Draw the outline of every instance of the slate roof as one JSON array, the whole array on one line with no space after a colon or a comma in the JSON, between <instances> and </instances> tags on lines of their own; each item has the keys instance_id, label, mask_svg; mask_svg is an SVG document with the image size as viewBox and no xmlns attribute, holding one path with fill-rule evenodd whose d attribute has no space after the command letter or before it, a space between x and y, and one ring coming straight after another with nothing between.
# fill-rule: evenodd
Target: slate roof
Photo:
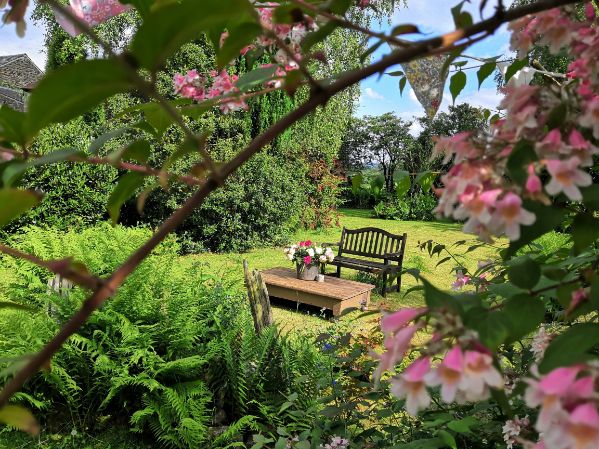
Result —
<instances>
[{"instance_id":1,"label":"slate roof","mask_svg":"<svg viewBox=\"0 0 599 449\"><path fill-rule=\"evenodd\" d=\"M0 83L12 86L10 87L26 90L31 90L43 75L41 69L30 59L28 55L23 53L23 54L0 56Z\"/></svg>"}]
</instances>

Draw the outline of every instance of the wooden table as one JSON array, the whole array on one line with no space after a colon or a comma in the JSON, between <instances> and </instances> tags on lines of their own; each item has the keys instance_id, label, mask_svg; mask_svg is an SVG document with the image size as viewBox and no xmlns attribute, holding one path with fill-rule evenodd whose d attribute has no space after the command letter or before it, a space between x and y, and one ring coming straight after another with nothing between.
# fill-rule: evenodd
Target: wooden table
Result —
<instances>
[{"instance_id":1,"label":"wooden table","mask_svg":"<svg viewBox=\"0 0 599 449\"><path fill-rule=\"evenodd\" d=\"M329 276L325 276L325 282L309 281L297 279L295 270L279 267L262 271L261 274L270 296L325 308L332 310L334 316L339 316L346 308L353 308L368 307L370 299L370 293L376 286Z\"/></svg>"}]
</instances>

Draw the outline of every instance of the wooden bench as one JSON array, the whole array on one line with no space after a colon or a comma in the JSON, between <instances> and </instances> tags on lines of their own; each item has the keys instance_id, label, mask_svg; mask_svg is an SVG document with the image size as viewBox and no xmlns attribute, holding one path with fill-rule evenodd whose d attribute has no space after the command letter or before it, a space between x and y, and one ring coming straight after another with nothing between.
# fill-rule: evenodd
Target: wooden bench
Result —
<instances>
[{"instance_id":1,"label":"wooden bench","mask_svg":"<svg viewBox=\"0 0 599 449\"><path fill-rule=\"evenodd\" d=\"M265 283L269 296L315 306L332 310L336 317L349 308L360 308L367 309L370 301L370 293L374 285L327 276L324 283L297 279L296 271L288 268L273 268L260 272L261 276Z\"/></svg>"},{"instance_id":2,"label":"wooden bench","mask_svg":"<svg viewBox=\"0 0 599 449\"><path fill-rule=\"evenodd\" d=\"M339 246L338 254L331 264L337 267L336 277L341 277L341 268L348 268L360 271L372 273L381 276L383 285L380 293L385 297L387 292L401 289L401 274L407 234L399 235L393 234L381 229L370 227L351 230L344 227L341 236L341 242L330 245ZM387 282L388 276L397 276L397 283L395 287L387 288Z\"/></svg>"}]
</instances>

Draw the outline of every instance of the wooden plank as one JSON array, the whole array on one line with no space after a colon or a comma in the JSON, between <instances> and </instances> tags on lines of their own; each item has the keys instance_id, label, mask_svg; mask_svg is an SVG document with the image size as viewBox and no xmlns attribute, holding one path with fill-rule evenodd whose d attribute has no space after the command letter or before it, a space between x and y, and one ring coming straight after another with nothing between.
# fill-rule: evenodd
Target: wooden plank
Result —
<instances>
[{"instance_id":1,"label":"wooden plank","mask_svg":"<svg viewBox=\"0 0 599 449\"><path fill-rule=\"evenodd\" d=\"M306 281L297 279L295 270L284 268L274 268L260 272L270 294L271 286L281 287L309 294L317 294L324 297L340 300L345 300L366 291L370 291L376 287L372 285L338 278L330 276L325 276L325 282L321 283L313 281Z\"/></svg>"}]
</instances>

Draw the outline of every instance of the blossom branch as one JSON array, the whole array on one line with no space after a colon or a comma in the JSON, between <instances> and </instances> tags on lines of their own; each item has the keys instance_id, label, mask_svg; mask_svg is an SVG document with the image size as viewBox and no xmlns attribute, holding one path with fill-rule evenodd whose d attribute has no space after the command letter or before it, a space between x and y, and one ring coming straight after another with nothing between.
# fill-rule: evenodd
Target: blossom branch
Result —
<instances>
[{"instance_id":1,"label":"blossom branch","mask_svg":"<svg viewBox=\"0 0 599 449\"><path fill-rule=\"evenodd\" d=\"M59 260L47 261L41 259L35 256L10 247L0 243L0 252L10 256L24 260L46 269L83 287L94 290L100 287L104 281L102 279L87 273L83 270L73 267L72 260L69 258Z\"/></svg>"},{"instance_id":2,"label":"blossom branch","mask_svg":"<svg viewBox=\"0 0 599 449\"><path fill-rule=\"evenodd\" d=\"M87 157L76 155L72 155L64 159L65 161L72 162L85 163L93 165L107 165L119 169L137 172L149 176L153 176L161 179L166 178L173 178L184 184L191 186L203 185L204 181L193 176L189 175L179 175L144 165L121 161L114 160L104 157ZM8 154L25 160L34 159L42 157L41 155L23 152L6 148L0 147L0 153Z\"/></svg>"},{"instance_id":3,"label":"blossom branch","mask_svg":"<svg viewBox=\"0 0 599 449\"><path fill-rule=\"evenodd\" d=\"M21 389L25 382L42 368L74 333L84 324L91 314L105 302L134 270L164 238L183 222L196 208L200 206L209 194L220 186L225 179L232 174L263 147L296 122L327 102L331 97L370 76L377 73L383 73L388 68L396 64L427 56L433 51L452 51L460 40L476 36L483 32L492 33L503 23L530 14L576 2L573 0L542 0L535 3L512 9L466 28L433 38L417 42L409 47L395 51L373 64L346 74L326 87L313 93L309 99L258 136L241 152L221 168L219 172L212 172L203 186L166 220L150 239L136 251L84 302L82 306L50 341L6 384L0 394L0 406L5 405L14 394ZM44 0L55 4L55 0Z\"/></svg>"},{"instance_id":4,"label":"blossom branch","mask_svg":"<svg viewBox=\"0 0 599 449\"><path fill-rule=\"evenodd\" d=\"M91 39L95 43L99 46L111 57L118 61L129 74L132 81L141 92L157 101L161 106L171 117L183 131L190 142L196 142L199 151L211 172L217 174L217 169L214 161L208 152L200 143L194 132L188 127L183 118L169 101L157 91L154 85L140 76L136 69L127 58L117 55L108 44L101 39L91 28L91 27L74 15L72 11L64 6L56 0L42 0L63 15L80 31Z\"/></svg>"}]
</instances>

